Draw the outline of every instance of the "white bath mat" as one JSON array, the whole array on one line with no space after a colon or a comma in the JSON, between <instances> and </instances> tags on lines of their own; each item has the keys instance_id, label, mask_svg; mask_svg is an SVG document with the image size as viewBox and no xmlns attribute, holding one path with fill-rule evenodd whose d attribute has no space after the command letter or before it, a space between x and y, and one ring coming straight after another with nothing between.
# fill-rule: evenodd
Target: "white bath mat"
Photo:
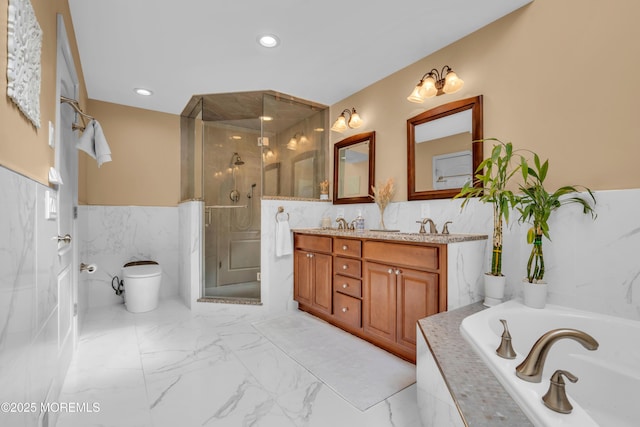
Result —
<instances>
[{"instance_id":1,"label":"white bath mat","mask_svg":"<svg viewBox=\"0 0 640 427\"><path fill-rule=\"evenodd\" d=\"M302 366L354 406L363 411L415 383L415 366L367 342L303 312L296 312L285 316L256 323L252 325L264 336Z\"/></svg>"}]
</instances>

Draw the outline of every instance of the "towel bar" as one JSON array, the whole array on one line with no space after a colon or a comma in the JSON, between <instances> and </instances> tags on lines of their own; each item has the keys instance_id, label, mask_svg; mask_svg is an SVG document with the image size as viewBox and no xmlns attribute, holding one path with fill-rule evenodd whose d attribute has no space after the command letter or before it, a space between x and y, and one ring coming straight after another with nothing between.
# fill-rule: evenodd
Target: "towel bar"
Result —
<instances>
[{"instance_id":1,"label":"towel bar","mask_svg":"<svg viewBox=\"0 0 640 427\"><path fill-rule=\"evenodd\" d=\"M76 123L72 123L72 130L79 130L84 131L86 127L86 122L85 124L84 118L90 121L95 118L87 114L82 111L77 100L73 99L63 96L60 97L60 102L69 104L78 114L80 114L83 125L80 125Z\"/></svg>"}]
</instances>

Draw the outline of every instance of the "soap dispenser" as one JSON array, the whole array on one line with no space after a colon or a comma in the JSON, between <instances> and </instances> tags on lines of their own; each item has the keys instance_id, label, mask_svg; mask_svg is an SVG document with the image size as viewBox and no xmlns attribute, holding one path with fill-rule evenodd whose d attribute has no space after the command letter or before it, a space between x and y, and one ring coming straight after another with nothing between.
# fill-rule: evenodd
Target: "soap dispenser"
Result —
<instances>
[{"instance_id":1,"label":"soap dispenser","mask_svg":"<svg viewBox=\"0 0 640 427\"><path fill-rule=\"evenodd\" d=\"M364 222L365 224L365 221L362 215L362 211L360 210L359 209L357 217L355 219L355 231L360 233L364 232L365 227Z\"/></svg>"}]
</instances>

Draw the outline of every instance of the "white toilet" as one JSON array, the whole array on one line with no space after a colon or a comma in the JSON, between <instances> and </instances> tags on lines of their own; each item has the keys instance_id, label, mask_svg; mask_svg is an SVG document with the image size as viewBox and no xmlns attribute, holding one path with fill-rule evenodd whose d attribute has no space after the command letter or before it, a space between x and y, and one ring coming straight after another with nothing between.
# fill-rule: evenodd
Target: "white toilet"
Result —
<instances>
[{"instance_id":1,"label":"white toilet","mask_svg":"<svg viewBox=\"0 0 640 427\"><path fill-rule=\"evenodd\" d=\"M154 310L158 304L161 279L161 268L156 261L136 261L125 264L123 268L124 297L127 310L134 313L140 313Z\"/></svg>"}]
</instances>

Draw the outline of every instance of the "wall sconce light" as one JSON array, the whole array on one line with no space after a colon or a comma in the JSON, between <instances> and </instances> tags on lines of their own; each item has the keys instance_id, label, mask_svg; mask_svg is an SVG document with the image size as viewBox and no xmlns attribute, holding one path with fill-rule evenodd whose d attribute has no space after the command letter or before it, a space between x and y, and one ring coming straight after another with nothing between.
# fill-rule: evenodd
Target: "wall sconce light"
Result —
<instances>
[{"instance_id":1,"label":"wall sconce light","mask_svg":"<svg viewBox=\"0 0 640 427\"><path fill-rule=\"evenodd\" d=\"M296 132L290 139L286 146L288 148L287 149L295 151L297 148L298 144L304 145L309 143L309 139L305 136L304 132Z\"/></svg>"},{"instance_id":2,"label":"wall sconce light","mask_svg":"<svg viewBox=\"0 0 640 427\"><path fill-rule=\"evenodd\" d=\"M463 87L464 83L448 65L445 65L440 72L435 68L423 75L411 94L407 99L411 102L418 103L423 103L426 98L447 94L455 93Z\"/></svg>"},{"instance_id":3,"label":"wall sconce light","mask_svg":"<svg viewBox=\"0 0 640 427\"><path fill-rule=\"evenodd\" d=\"M331 128L332 131L343 133L348 127L354 129L360 127L363 123L363 122L359 115L353 107L352 110L347 109L343 110L340 115L334 123ZM345 114L349 114L349 120L347 121Z\"/></svg>"}]
</instances>

